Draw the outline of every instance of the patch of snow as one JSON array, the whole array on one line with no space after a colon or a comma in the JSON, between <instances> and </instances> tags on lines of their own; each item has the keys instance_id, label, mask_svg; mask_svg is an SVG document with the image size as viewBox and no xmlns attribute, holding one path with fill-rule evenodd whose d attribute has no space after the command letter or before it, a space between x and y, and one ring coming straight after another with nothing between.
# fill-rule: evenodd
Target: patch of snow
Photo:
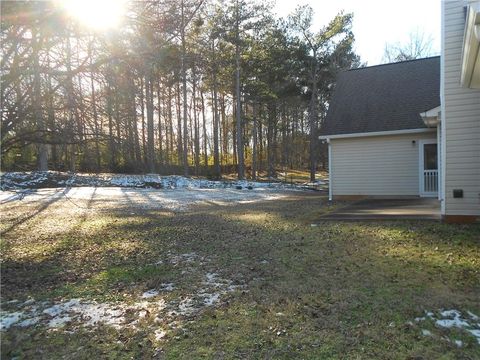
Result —
<instances>
[{"instance_id":1,"label":"patch of snow","mask_svg":"<svg viewBox=\"0 0 480 360\"><path fill-rule=\"evenodd\" d=\"M212 294L205 294L204 297L204 301L203 301L206 306L211 306L219 302L220 294L218 293L214 293Z\"/></svg>"},{"instance_id":2,"label":"patch of snow","mask_svg":"<svg viewBox=\"0 0 480 360\"><path fill-rule=\"evenodd\" d=\"M303 184L306 186L313 186L326 185L326 182L320 180L316 180L312 182L307 182Z\"/></svg>"},{"instance_id":3,"label":"patch of snow","mask_svg":"<svg viewBox=\"0 0 480 360\"><path fill-rule=\"evenodd\" d=\"M102 323L116 327L124 322L124 310L120 308L117 309L113 308L106 304L85 304L80 308L78 310L84 319L88 319L85 323L87 326Z\"/></svg>"},{"instance_id":4,"label":"patch of snow","mask_svg":"<svg viewBox=\"0 0 480 360\"><path fill-rule=\"evenodd\" d=\"M76 209L85 209L103 211L117 208L128 213L146 209L163 210L174 212L181 212L188 211L192 206L199 205L231 206L237 204L245 204L266 201L272 201L284 198L289 195L281 189L258 188L248 192L226 188L180 188L175 190L136 188L138 189L115 187L79 187L66 189L58 188L47 188L30 191L21 201L26 205L34 206L55 200L59 204L68 201L68 206L77 205ZM0 191L0 201L6 202L16 191Z\"/></svg>"},{"instance_id":5,"label":"patch of snow","mask_svg":"<svg viewBox=\"0 0 480 360\"><path fill-rule=\"evenodd\" d=\"M460 348L461 347L463 346L463 342L460 340L456 340L454 341L456 346Z\"/></svg>"},{"instance_id":6,"label":"patch of snow","mask_svg":"<svg viewBox=\"0 0 480 360\"><path fill-rule=\"evenodd\" d=\"M113 186L120 187L143 188L180 189L260 189L303 189L306 187L325 185L325 182L321 181L299 185L295 185L278 182L259 182L243 180L233 181L214 181L203 179L197 179L180 176L163 176L156 174L137 175L115 174L80 174L53 171L43 172L33 171L35 172L12 172L2 173L0 177L1 185L1 190L54 187L68 187L85 186L106 187Z\"/></svg>"},{"instance_id":7,"label":"patch of snow","mask_svg":"<svg viewBox=\"0 0 480 360\"><path fill-rule=\"evenodd\" d=\"M53 328L61 327L63 326L67 323L71 321L71 317L67 315L61 317L59 316L55 317L48 322L48 327Z\"/></svg>"},{"instance_id":8,"label":"patch of snow","mask_svg":"<svg viewBox=\"0 0 480 360\"><path fill-rule=\"evenodd\" d=\"M157 331L156 329L154 333L155 335L155 339L156 341L160 341L162 339L166 336L166 331L162 329L157 329Z\"/></svg>"},{"instance_id":9,"label":"patch of snow","mask_svg":"<svg viewBox=\"0 0 480 360\"><path fill-rule=\"evenodd\" d=\"M159 295L159 292L156 290L154 288L143 293L141 297L145 299L154 297Z\"/></svg>"},{"instance_id":10,"label":"patch of snow","mask_svg":"<svg viewBox=\"0 0 480 360\"><path fill-rule=\"evenodd\" d=\"M451 319L439 319L435 321L436 325L441 326L439 327L449 328L456 327L458 328L469 327L470 324L466 321L464 321L456 317L457 318Z\"/></svg>"},{"instance_id":11,"label":"patch of snow","mask_svg":"<svg viewBox=\"0 0 480 360\"><path fill-rule=\"evenodd\" d=\"M193 253L187 253L173 256L170 260L171 263L177 265L175 264L184 263L190 263L195 261L198 256L196 253L192 252Z\"/></svg>"},{"instance_id":12,"label":"patch of snow","mask_svg":"<svg viewBox=\"0 0 480 360\"><path fill-rule=\"evenodd\" d=\"M187 297L180 302L178 306L178 313L181 315L185 315L189 316L194 314L197 310L197 308L194 301L191 297Z\"/></svg>"},{"instance_id":13,"label":"patch of snow","mask_svg":"<svg viewBox=\"0 0 480 360\"><path fill-rule=\"evenodd\" d=\"M426 317L419 317L415 318L415 321L418 322L424 321L428 318L432 320L436 326L446 329L455 328L461 329L469 333L474 336L480 345L480 323L474 323L478 318L477 316L469 311L465 313L469 316L463 316L462 312L458 310L454 309L440 311L436 316L433 312L426 312ZM460 341L460 345L456 342L460 340L454 340L458 347L464 345ZM424 331L429 331L427 330L422 330L422 333L425 335ZM452 340L447 338L449 342Z\"/></svg>"},{"instance_id":14,"label":"patch of snow","mask_svg":"<svg viewBox=\"0 0 480 360\"><path fill-rule=\"evenodd\" d=\"M0 330L5 330L9 329L12 325L16 323L22 318L23 314L22 312L16 312L10 313L2 312L0 315Z\"/></svg>"},{"instance_id":15,"label":"patch of snow","mask_svg":"<svg viewBox=\"0 0 480 360\"><path fill-rule=\"evenodd\" d=\"M441 311L440 314L444 317L452 317L457 318L461 316L461 313L457 310L444 310L446 311ZM434 314L432 313L431 313L432 315Z\"/></svg>"},{"instance_id":16,"label":"patch of snow","mask_svg":"<svg viewBox=\"0 0 480 360\"><path fill-rule=\"evenodd\" d=\"M148 314L148 311L146 310L140 310L138 313L139 318L146 318Z\"/></svg>"},{"instance_id":17,"label":"patch of snow","mask_svg":"<svg viewBox=\"0 0 480 360\"><path fill-rule=\"evenodd\" d=\"M39 316L34 316L34 317L26 319L16 324L16 326L23 327L29 327L37 324L41 319Z\"/></svg>"},{"instance_id":18,"label":"patch of snow","mask_svg":"<svg viewBox=\"0 0 480 360\"><path fill-rule=\"evenodd\" d=\"M231 284L226 288L227 290L227 292L232 292L238 289L243 289L243 291L249 291L244 289L245 286L243 285L235 285Z\"/></svg>"},{"instance_id":19,"label":"patch of snow","mask_svg":"<svg viewBox=\"0 0 480 360\"><path fill-rule=\"evenodd\" d=\"M176 288L174 288L174 284L172 283L162 283L161 286L161 291L172 291Z\"/></svg>"},{"instance_id":20,"label":"patch of snow","mask_svg":"<svg viewBox=\"0 0 480 360\"><path fill-rule=\"evenodd\" d=\"M80 304L80 301L77 299L73 299L64 303L56 304L44 310L43 309L43 313L48 315L52 317L58 316L60 314L70 310L71 307L75 306Z\"/></svg>"},{"instance_id":21,"label":"patch of snow","mask_svg":"<svg viewBox=\"0 0 480 360\"><path fill-rule=\"evenodd\" d=\"M467 311L468 316L469 315L472 320L476 321L480 320L479 316L478 316L473 313L469 311Z\"/></svg>"},{"instance_id":22,"label":"patch of snow","mask_svg":"<svg viewBox=\"0 0 480 360\"><path fill-rule=\"evenodd\" d=\"M422 329L422 335L427 336L432 336L432 332L426 329Z\"/></svg>"},{"instance_id":23,"label":"patch of snow","mask_svg":"<svg viewBox=\"0 0 480 360\"><path fill-rule=\"evenodd\" d=\"M146 326L141 320L150 315L160 323L169 327L177 321L177 316L194 316L207 307L214 306L220 302L223 295L245 286L233 284L231 280L223 279L217 272L207 272L201 287L195 287L193 291L187 294L180 300L174 299L167 303L164 299L159 297L160 291L173 291L175 288L173 283L162 283L159 288L146 291L138 298L142 300L132 303L118 303L114 304L74 299L65 300L54 303L44 301L40 302L30 301L23 303L15 302L16 312L1 311L1 330L7 330L13 326L23 327L38 326L65 331L75 332L79 327L90 327L102 324L119 329L127 327L135 330L139 325ZM179 259L198 259L196 253L180 254ZM159 339L166 335L159 333L154 336ZM61 329L67 326L67 329Z\"/></svg>"},{"instance_id":24,"label":"patch of snow","mask_svg":"<svg viewBox=\"0 0 480 360\"><path fill-rule=\"evenodd\" d=\"M209 284L217 284L216 281L215 281L218 276L218 274L216 273L206 273L205 278L206 276L206 280L205 282Z\"/></svg>"},{"instance_id":25,"label":"patch of snow","mask_svg":"<svg viewBox=\"0 0 480 360\"><path fill-rule=\"evenodd\" d=\"M41 324L49 328L56 328L61 327L69 323L78 323L82 326L94 326L98 324L103 324L119 328L126 325L126 320L125 315L129 312L134 311L138 313L143 309L155 309L155 311L161 311L166 307L164 299L154 302L139 302L131 305L123 304L116 305L112 304L82 301L79 299L72 299L45 307L40 305L31 307L25 307L22 312L7 313L9 312L2 313L2 330L7 330L10 326L15 325L22 327L26 327L38 324Z\"/></svg>"},{"instance_id":26,"label":"patch of snow","mask_svg":"<svg viewBox=\"0 0 480 360\"><path fill-rule=\"evenodd\" d=\"M480 344L480 329L467 329L467 331L473 335L475 337L476 337L478 344Z\"/></svg>"},{"instance_id":27,"label":"patch of snow","mask_svg":"<svg viewBox=\"0 0 480 360\"><path fill-rule=\"evenodd\" d=\"M23 306L27 306L32 304L36 301L32 298L31 298L27 300L23 303Z\"/></svg>"}]
</instances>

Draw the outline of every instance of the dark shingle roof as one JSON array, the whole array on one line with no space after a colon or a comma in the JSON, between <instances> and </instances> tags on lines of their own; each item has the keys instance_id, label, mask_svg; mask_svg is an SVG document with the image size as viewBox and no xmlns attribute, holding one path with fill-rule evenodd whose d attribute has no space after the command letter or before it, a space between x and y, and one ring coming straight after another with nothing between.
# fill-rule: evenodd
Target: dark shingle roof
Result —
<instances>
[{"instance_id":1,"label":"dark shingle roof","mask_svg":"<svg viewBox=\"0 0 480 360\"><path fill-rule=\"evenodd\" d=\"M339 75L327 115L321 131L321 135L327 135L359 133L424 128L425 126L419 114L440 105L440 56L355 69L344 72Z\"/></svg>"}]
</instances>

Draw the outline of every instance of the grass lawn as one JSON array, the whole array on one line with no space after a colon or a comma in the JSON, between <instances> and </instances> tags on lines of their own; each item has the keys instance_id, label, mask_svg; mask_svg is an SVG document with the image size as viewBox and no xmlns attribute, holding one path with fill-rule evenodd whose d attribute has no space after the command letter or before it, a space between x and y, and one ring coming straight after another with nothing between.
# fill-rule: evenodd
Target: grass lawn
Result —
<instances>
[{"instance_id":1,"label":"grass lawn","mask_svg":"<svg viewBox=\"0 0 480 360\"><path fill-rule=\"evenodd\" d=\"M480 359L480 344L470 332L456 328L443 328L435 324L442 310L457 310L465 317L470 313L480 315L480 225L448 225L431 222L393 222L321 223L317 226L319 215L343 204L329 205L326 198L314 192L290 192L274 199L253 197L248 201L188 201L188 206L178 208L147 205L137 201L133 190L124 193L121 202L112 195L97 199L93 193L85 198L45 197L37 201L17 200L2 204L2 307L4 318L26 317L26 313L38 318L20 327L18 322L0 333L2 358L33 358L56 359L84 358L139 359L143 358L288 359ZM154 196L154 191L140 193L145 199ZM98 314L105 322L95 322L92 314Z\"/></svg>"}]
</instances>

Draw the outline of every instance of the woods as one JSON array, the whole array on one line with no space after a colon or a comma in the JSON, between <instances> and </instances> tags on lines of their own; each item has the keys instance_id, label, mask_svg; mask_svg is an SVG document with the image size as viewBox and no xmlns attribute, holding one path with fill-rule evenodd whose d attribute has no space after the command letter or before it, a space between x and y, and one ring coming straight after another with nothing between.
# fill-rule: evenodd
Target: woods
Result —
<instances>
[{"instance_id":1,"label":"woods","mask_svg":"<svg viewBox=\"0 0 480 360\"><path fill-rule=\"evenodd\" d=\"M88 28L66 14L60 3L55 1L32 1L2 2L1 33L2 44L1 83L1 146L2 170L45 170L203 175L218 179L224 173L236 172L239 178L256 178L261 171L274 178L278 168L310 168L313 181L317 167L326 163L324 150L316 139L339 71L360 66L360 58L353 52L352 15L340 13L321 29L313 28L311 7L299 7L286 19L275 18L271 3L246 0L226 1L206 0L124 2L125 12L120 26L103 31Z\"/></svg>"}]
</instances>

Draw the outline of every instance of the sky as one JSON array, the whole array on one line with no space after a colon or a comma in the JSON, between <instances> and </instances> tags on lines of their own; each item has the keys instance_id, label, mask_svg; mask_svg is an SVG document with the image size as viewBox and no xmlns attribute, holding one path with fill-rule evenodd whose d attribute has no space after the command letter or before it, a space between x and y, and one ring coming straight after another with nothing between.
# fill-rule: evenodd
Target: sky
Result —
<instances>
[{"instance_id":1,"label":"sky","mask_svg":"<svg viewBox=\"0 0 480 360\"><path fill-rule=\"evenodd\" d=\"M325 25L340 11L350 12L354 13L353 24L353 32L355 36L355 49L361 60L369 65L375 65L381 63L386 43L398 43L403 44L408 42L410 34L416 32L423 33L426 38L431 38L433 56L440 53L440 40L441 0L405 0L401 1L385 0L276 0L276 5L274 11L278 16L285 17L294 10L297 5L309 4L315 11L313 31L319 29Z\"/></svg>"}]
</instances>

